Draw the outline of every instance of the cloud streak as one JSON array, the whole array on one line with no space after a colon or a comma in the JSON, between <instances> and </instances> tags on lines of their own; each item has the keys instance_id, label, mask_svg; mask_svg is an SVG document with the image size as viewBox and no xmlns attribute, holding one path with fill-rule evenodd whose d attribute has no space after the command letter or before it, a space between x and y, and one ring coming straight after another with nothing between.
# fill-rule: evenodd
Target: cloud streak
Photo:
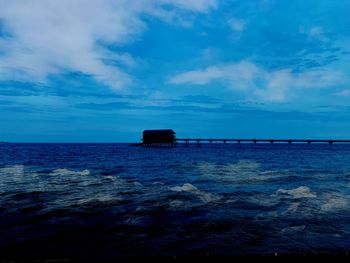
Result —
<instances>
[{"instance_id":1,"label":"cloud streak","mask_svg":"<svg viewBox=\"0 0 350 263\"><path fill-rule=\"evenodd\" d=\"M89 1L79 0L34 0L29 2L24 0L0 0L0 22L5 33L0 39L0 80L15 80L35 82L46 82L50 76L64 72L77 72L91 76L97 81L117 90L124 88L132 83L132 76L127 73L127 69L134 64L133 58L128 54L121 52L111 52L108 47L112 46L119 47L134 40L141 32L147 29L146 23L141 19L142 15L153 16L167 21L171 21L170 17L181 12L196 12L205 13L216 7L216 0L203 0L189 1L177 0L173 1L165 0L156 1L152 0L145 1L137 0L133 1L119 0L93 0Z\"/></svg>"},{"instance_id":2,"label":"cloud streak","mask_svg":"<svg viewBox=\"0 0 350 263\"><path fill-rule=\"evenodd\" d=\"M238 63L206 67L208 68L194 70L181 73L174 76L169 79L169 84L176 84L208 85L217 82L221 82L225 84L229 87L234 90L248 91L250 95L252 94L263 100L268 101L282 102L287 100L288 93L293 89L324 88L333 86L344 82L346 77L341 71L323 69L306 71L307 72L296 73L289 69L273 70L266 70L248 61L242 61Z\"/></svg>"}]
</instances>

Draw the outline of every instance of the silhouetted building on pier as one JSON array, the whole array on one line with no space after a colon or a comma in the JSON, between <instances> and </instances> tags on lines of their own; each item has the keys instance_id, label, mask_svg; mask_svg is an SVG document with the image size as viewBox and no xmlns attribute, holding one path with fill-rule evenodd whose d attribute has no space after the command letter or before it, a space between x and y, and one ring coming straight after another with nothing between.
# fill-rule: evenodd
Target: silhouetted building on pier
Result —
<instances>
[{"instance_id":1,"label":"silhouetted building on pier","mask_svg":"<svg viewBox=\"0 0 350 263\"><path fill-rule=\"evenodd\" d=\"M161 130L144 130L143 133L143 144L147 146L167 146L174 145L174 144L176 140L175 135L176 133L171 129L165 129Z\"/></svg>"}]
</instances>

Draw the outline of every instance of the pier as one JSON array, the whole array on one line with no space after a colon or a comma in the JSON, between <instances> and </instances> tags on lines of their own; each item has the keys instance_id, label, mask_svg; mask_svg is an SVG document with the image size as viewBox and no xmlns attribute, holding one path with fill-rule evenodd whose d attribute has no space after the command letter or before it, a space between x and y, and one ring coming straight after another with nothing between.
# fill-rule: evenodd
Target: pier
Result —
<instances>
[{"instance_id":1,"label":"pier","mask_svg":"<svg viewBox=\"0 0 350 263\"><path fill-rule=\"evenodd\" d=\"M205 138L175 138L175 142L178 143L183 143L187 144L192 143L239 143L237 144L244 143L254 143L252 144L261 143L268 143L272 144L277 143L286 143L290 144L295 143L304 143L308 144L315 143L325 143L329 144L340 143L350 143L350 140L344 140L322 139L254 139L256 138L250 139L225 139Z\"/></svg>"},{"instance_id":2,"label":"pier","mask_svg":"<svg viewBox=\"0 0 350 263\"><path fill-rule=\"evenodd\" d=\"M268 144L281 143L291 144L298 143L310 144L319 143L327 144L344 143L350 143L350 140L322 139L275 139L269 138L265 139L249 138L176 138L174 130L170 129L165 129L161 130L144 130L143 133L142 143L137 144L134 146L159 147L175 147L177 143L182 143L186 145L193 143L197 144L204 143L215 143L232 144L251 143L255 144L260 143L270 143Z\"/></svg>"}]
</instances>

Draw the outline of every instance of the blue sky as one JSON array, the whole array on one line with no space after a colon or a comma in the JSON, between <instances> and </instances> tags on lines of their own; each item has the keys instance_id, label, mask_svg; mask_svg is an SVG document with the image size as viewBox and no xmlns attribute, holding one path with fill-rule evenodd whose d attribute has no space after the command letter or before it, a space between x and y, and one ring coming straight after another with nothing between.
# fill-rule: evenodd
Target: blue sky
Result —
<instances>
[{"instance_id":1,"label":"blue sky","mask_svg":"<svg viewBox=\"0 0 350 263\"><path fill-rule=\"evenodd\" d=\"M0 0L0 140L24 142L124 142L139 141L143 129L173 128L179 137L331 138L340 139L350 138L350 53L350 0L293 0L228 1L206 0L60 0Z\"/></svg>"}]
</instances>

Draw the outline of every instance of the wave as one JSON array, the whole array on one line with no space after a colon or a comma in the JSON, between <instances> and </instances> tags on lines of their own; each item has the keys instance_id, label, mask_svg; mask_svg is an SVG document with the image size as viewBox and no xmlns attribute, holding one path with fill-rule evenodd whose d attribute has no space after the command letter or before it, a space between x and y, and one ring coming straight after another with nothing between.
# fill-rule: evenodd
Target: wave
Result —
<instances>
[{"instance_id":1,"label":"wave","mask_svg":"<svg viewBox=\"0 0 350 263\"><path fill-rule=\"evenodd\" d=\"M77 204L83 204L99 202L102 203L117 202L122 200L122 198L121 197L117 197L109 194L104 195L100 194L93 197L85 198L84 198L77 200Z\"/></svg>"},{"instance_id":2,"label":"wave","mask_svg":"<svg viewBox=\"0 0 350 263\"><path fill-rule=\"evenodd\" d=\"M170 202L169 205L171 208L179 208L184 206L184 202L180 200L174 200Z\"/></svg>"},{"instance_id":3,"label":"wave","mask_svg":"<svg viewBox=\"0 0 350 263\"><path fill-rule=\"evenodd\" d=\"M295 232L300 232L304 230L305 230L306 226L304 225L299 225L297 226L293 226L287 227L282 229L281 232L283 234L295 234Z\"/></svg>"},{"instance_id":4,"label":"wave","mask_svg":"<svg viewBox=\"0 0 350 263\"><path fill-rule=\"evenodd\" d=\"M260 182L275 179L286 175L279 172L267 170L261 170L261 164L257 162L250 160L240 160L236 163L232 164L219 164L204 162L198 164L197 168L203 176L207 177L211 179L222 181L235 182L239 183L242 182Z\"/></svg>"},{"instance_id":5,"label":"wave","mask_svg":"<svg viewBox=\"0 0 350 263\"><path fill-rule=\"evenodd\" d=\"M75 171L63 168L64 169L57 169L51 172L50 175L56 176L61 175L84 175L82 176L90 175L90 171L87 169L86 169L82 171Z\"/></svg>"},{"instance_id":6,"label":"wave","mask_svg":"<svg viewBox=\"0 0 350 263\"><path fill-rule=\"evenodd\" d=\"M239 160L237 163L233 164L218 164L206 162L203 162L198 164L198 168L202 173L207 174L221 173L230 174L235 174L239 175L244 174L251 174L252 171L256 171L260 168L260 164L254 161L246 160Z\"/></svg>"},{"instance_id":7,"label":"wave","mask_svg":"<svg viewBox=\"0 0 350 263\"><path fill-rule=\"evenodd\" d=\"M0 174L4 175L8 175L21 176L24 174L24 166L22 165L13 165L15 166L3 167L5 168L0 168Z\"/></svg>"},{"instance_id":8,"label":"wave","mask_svg":"<svg viewBox=\"0 0 350 263\"><path fill-rule=\"evenodd\" d=\"M107 176L103 176L103 179L108 179L113 181L116 180L117 177L116 176L108 175Z\"/></svg>"},{"instance_id":9,"label":"wave","mask_svg":"<svg viewBox=\"0 0 350 263\"><path fill-rule=\"evenodd\" d=\"M274 201L286 207L284 209L280 209L277 211L272 211L265 213L260 213L257 217L258 219L263 218L285 217L292 218L290 217L305 218L312 218L317 215L321 216L327 213L339 213L340 211L349 209L349 196L345 195L335 192L321 192L317 194L311 191L307 186L302 186L292 189L278 189L275 194L272 195L268 198L264 199L265 202ZM260 204L260 200L255 203Z\"/></svg>"},{"instance_id":10,"label":"wave","mask_svg":"<svg viewBox=\"0 0 350 263\"><path fill-rule=\"evenodd\" d=\"M329 199L324 203L320 206L322 212L331 212L335 210L340 210L347 209L348 207L348 202L345 198L341 197L332 197Z\"/></svg>"},{"instance_id":11,"label":"wave","mask_svg":"<svg viewBox=\"0 0 350 263\"><path fill-rule=\"evenodd\" d=\"M164 182L160 182L157 181L152 183L154 185L165 185L165 183Z\"/></svg>"},{"instance_id":12,"label":"wave","mask_svg":"<svg viewBox=\"0 0 350 263\"><path fill-rule=\"evenodd\" d=\"M288 190L286 189L279 189L276 191L276 195L288 197L295 199L304 198L315 198L317 197L316 194L311 192L309 187L304 186L300 186L300 187Z\"/></svg>"},{"instance_id":13,"label":"wave","mask_svg":"<svg viewBox=\"0 0 350 263\"><path fill-rule=\"evenodd\" d=\"M198 188L189 183L186 183L182 185L184 186L178 186L170 188L170 190L177 192L188 192L192 194L198 198L202 201L206 203L216 201L221 198L217 196L207 192L199 190Z\"/></svg>"},{"instance_id":14,"label":"wave","mask_svg":"<svg viewBox=\"0 0 350 263\"><path fill-rule=\"evenodd\" d=\"M290 204L288 208L284 213L285 214L289 213L293 213L293 214L297 212L300 207L300 202L294 202Z\"/></svg>"}]
</instances>

